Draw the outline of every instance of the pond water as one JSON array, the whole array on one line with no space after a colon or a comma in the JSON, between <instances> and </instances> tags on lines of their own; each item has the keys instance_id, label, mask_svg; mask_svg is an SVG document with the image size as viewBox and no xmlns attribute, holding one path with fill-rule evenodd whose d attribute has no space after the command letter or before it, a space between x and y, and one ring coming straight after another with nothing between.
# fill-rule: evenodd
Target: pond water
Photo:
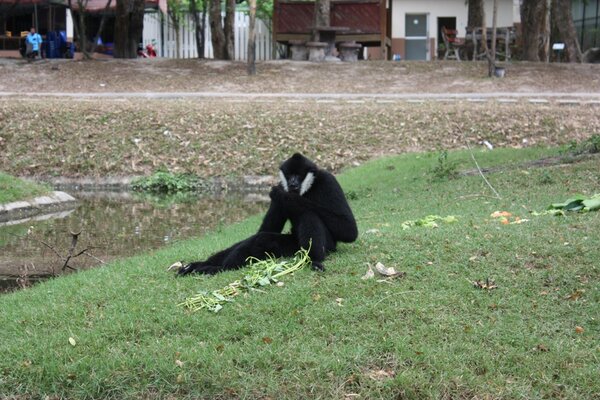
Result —
<instances>
[{"instance_id":1,"label":"pond water","mask_svg":"<svg viewBox=\"0 0 600 400\"><path fill-rule=\"evenodd\" d=\"M220 225L229 224L266 210L268 196L234 194L212 197L185 196L169 197L145 196L128 192L86 192L68 191L79 200L74 209L44 216L37 220L29 220L9 225L0 225L0 292L26 286L36 281L53 275L73 271L68 268L62 272L64 261L59 258L55 251L65 258L71 246L71 232L80 232L74 254L89 248L86 253L70 260L69 266L78 270L101 265L99 260L106 261L142 253L186 238L200 236Z\"/></svg>"}]
</instances>

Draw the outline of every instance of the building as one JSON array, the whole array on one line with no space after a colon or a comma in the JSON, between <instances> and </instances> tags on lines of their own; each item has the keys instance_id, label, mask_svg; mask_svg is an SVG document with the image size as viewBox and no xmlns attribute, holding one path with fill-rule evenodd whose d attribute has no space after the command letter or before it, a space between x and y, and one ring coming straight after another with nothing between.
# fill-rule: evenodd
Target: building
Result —
<instances>
[{"instance_id":1,"label":"building","mask_svg":"<svg viewBox=\"0 0 600 400\"><path fill-rule=\"evenodd\" d=\"M582 51L585 51L590 48L600 47L600 0L572 0L572 10L574 22L577 32Z\"/></svg>"},{"instance_id":2,"label":"building","mask_svg":"<svg viewBox=\"0 0 600 400\"><path fill-rule=\"evenodd\" d=\"M393 55L398 55L401 59L412 60L431 60L437 58L437 49L442 43L441 30L442 26L459 31L457 37L465 37L468 15L467 1L463 0L391 0L391 51ZM511 27L520 22L519 0L498 0L497 27ZM486 26L492 27L492 1L485 1Z\"/></svg>"}]
</instances>

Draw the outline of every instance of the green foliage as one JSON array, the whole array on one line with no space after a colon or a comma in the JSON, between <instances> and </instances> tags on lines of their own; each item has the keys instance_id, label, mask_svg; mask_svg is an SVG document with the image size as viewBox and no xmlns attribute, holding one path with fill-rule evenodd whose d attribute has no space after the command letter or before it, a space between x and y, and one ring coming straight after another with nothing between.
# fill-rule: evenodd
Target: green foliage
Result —
<instances>
[{"instance_id":1,"label":"green foliage","mask_svg":"<svg viewBox=\"0 0 600 400\"><path fill-rule=\"evenodd\" d=\"M256 17L261 20L266 24L269 29L271 29L271 25L273 13L273 0L257 0L256 8ZM249 12L249 7L248 2L249 1L245 0L238 6L238 10L241 10L247 13Z\"/></svg>"},{"instance_id":2,"label":"green foliage","mask_svg":"<svg viewBox=\"0 0 600 400\"><path fill-rule=\"evenodd\" d=\"M431 170L431 174L433 175L433 180L441 181L446 180L455 179L458 175L458 164L456 161L452 161L448 160L448 150L441 150L438 155L437 162Z\"/></svg>"},{"instance_id":3,"label":"green foliage","mask_svg":"<svg viewBox=\"0 0 600 400\"><path fill-rule=\"evenodd\" d=\"M574 155L589 154L595 154L600 152L600 134L593 134L588 138L580 142L572 141L568 145L567 149L570 153Z\"/></svg>"},{"instance_id":4,"label":"green foliage","mask_svg":"<svg viewBox=\"0 0 600 400\"><path fill-rule=\"evenodd\" d=\"M31 182L32 181L25 181L4 173L0 172L0 204L21 200L23 200L48 193L50 189L48 186Z\"/></svg>"},{"instance_id":5,"label":"green foliage","mask_svg":"<svg viewBox=\"0 0 600 400\"><path fill-rule=\"evenodd\" d=\"M171 194L181 192L188 192L206 190L208 185L197 177L193 175L184 173L176 174L166 171L158 171L148 177L142 177L133 181L131 185L133 190L146 192Z\"/></svg>"}]
</instances>

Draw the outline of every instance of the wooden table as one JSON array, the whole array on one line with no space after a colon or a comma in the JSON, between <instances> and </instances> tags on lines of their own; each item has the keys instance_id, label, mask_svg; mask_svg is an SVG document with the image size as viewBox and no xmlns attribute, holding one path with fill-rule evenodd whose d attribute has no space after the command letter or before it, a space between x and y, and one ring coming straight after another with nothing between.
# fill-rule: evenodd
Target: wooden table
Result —
<instances>
[{"instance_id":1,"label":"wooden table","mask_svg":"<svg viewBox=\"0 0 600 400\"><path fill-rule=\"evenodd\" d=\"M315 28L319 34L319 41L327 43L328 45L325 51L325 56L335 56L336 35L341 32L347 32L350 28L346 27L334 26L317 26Z\"/></svg>"},{"instance_id":2,"label":"wooden table","mask_svg":"<svg viewBox=\"0 0 600 400\"><path fill-rule=\"evenodd\" d=\"M496 36L497 44L503 44L503 53L498 51L498 45L496 48L496 56L503 56L507 62L511 58L510 49L510 45L514 43L515 39L515 31L514 27L498 27L496 30ZM473 60L486 58L486 54L483 50L482 42L483 34L483 28L477 28L473 29L467 28L465 39L465 43L471 41L473 44ZM486 31L487 46L491 49L491 44L493 28L487 28Z\"/></svg>"}]
</instances>

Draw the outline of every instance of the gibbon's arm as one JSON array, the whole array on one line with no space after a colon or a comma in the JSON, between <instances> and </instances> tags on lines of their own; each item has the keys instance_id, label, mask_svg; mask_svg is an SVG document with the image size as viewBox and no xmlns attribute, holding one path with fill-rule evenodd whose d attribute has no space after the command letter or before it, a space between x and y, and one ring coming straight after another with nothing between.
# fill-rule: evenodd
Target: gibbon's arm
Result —
<instances>
[{"instance_id":1,"label":"gibbon's arm","mask_svg":"<svg viewBox=\"0 0 600 400\"><path fill-rule=\"evenodd\" d=\"M271 201L269 208L258 231L259 232L268 232L281 233L283 229L288 218L287 214L279 201ZM276 186L272 188L272 192L277 187Z\"/></svg>"}]
</instances>

